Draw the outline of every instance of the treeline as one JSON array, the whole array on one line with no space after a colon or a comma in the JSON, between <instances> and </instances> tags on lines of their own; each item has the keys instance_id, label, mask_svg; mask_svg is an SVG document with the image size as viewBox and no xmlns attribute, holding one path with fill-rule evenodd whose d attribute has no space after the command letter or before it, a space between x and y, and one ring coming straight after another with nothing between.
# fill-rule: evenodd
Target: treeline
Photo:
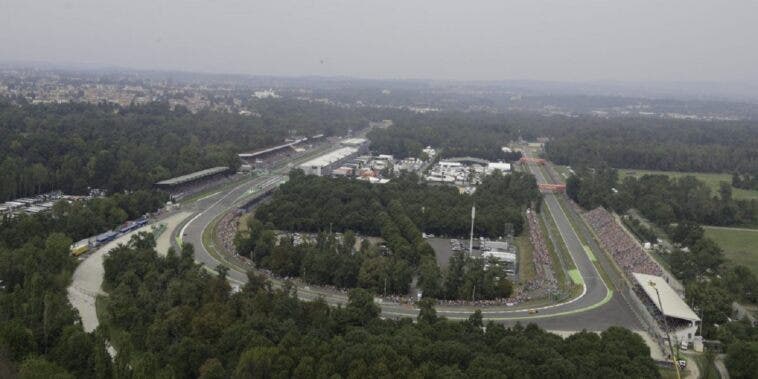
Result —
<instances>
[{"instance_id":1,"label":"treeline","mask_svg":"<svg viewBox=\"0 0 758 379\"><path fill-rule=\"evenodd\" d=\"M124 221L154 210L162 204L164 195L140 191L134 193L71 203L59 202L50 213L22 215L12 218L5 217L0 225L0 377L13 377L16 365L21 377L90 378L110 377L110 358L105 350L105 339L100 333L88 334L83 331L77 312L68 302L66 290L77 261L69 254L72 242L115 227Z\"/></svg>"},{"instance_id":2,"label":"treeline","mask_svg":"<svg viewBox=\"0 0 758 379\"><path fill-rule=\"evenodd\" d=\"M285 230L316 232L331 227L335 231L351 230L362 234L376 236L381 234L382 220L379 215L387 211L393 200L399 203L398 214L403 213L408 217L417 230L427 233L457 237L469 235L472 204L476 204L475 234L496 238L503 235L507 223L512 227L517 236L523 229L523 210L531 204L539 202L540 196L534 176L518 172L506 175L496 174L486 177L473 195L460 194L456 188L422 183L415 174L404 174L383 185L373 185L365 182L346 179L336 179L303 175L301 171L294 169L288 182L279 187L271 201L256 209L256 217L263 222ZM412 232L411 223L406 222L400 229L401 234Z\"/></svg>"},{"instance_id":3,"label":"treeline","mask_svg":"<svg viewBox=\"0 0 758 379\"><path fill-rule=\"evenodd\" d=\"M577 169L577 174L568 178L566 182L567 194L585 208L590 209L600 206L609 206L621 212L629 208L636 208L650 220L663 226L676 222L689 221L710 225L741 225L758 223L758 200L739 200L732 198L732 187L727 182L721 183L718 195L714 195L705 183L693 176L671 178L665 175L645 175L639 178L628 176L619 183L617 171L606 167Z\"/></svg>"},{"instance_id":4,"label":"treeline","mask_svg":"<svg viewBox=\"0 0 758 379\"><path fill-rule=\"evenodd\" d=\"M291 286L276 291L262 278L250 273L248 283L238 292L232 293L221 269L219 276L213 276L192 263L191 247L186 246L178 253L170 251L167 257L159 257L151 247L152 241L136 240L130 246L113 252L106 260L106 286L109 290L107 313L112 316L107 327L118 351L113 367L115 377L239 378L260 377L305 378L350 377L499 377L504 375L523 377L660 377L646 345L640 337L625 329L613 327L600 334L582 332L565 339L545 332L535 326L506 328L496 323L484 323L478 311L465 322L453 322L437 316L431 301L423 301L418 323L406 319L398 321L382 319L371 295L362 289L351 290L346 307L331 308L322 300L303 302L298 300Z\"/></svg>"},{"instance_id":5,"label":"treeline","mask_svg":"<svg viewBox=\"0 0 758 379\"><path fill-rule=\"evenodd\" d=\"M671 120L647 118L604 118L580 117L576 118L561 118L559 125L547 124L537 128L552 138L545 146L546 157L558 164L577 166L592 165L602 161L615 168L627 168L670 171L701 172L734 172L752 173L758 171L758 123L745 121L713 121Z\"/></svg>"},{"instance_id":6,"label":"treeline","mask_svg":"<svg viewBox=\"0 0 758 379\"><path fill-rule=\"evenodd\" d=\"M492 160L516 160L518 155L502 153L501 147L520 138L532 140L538 137L551 137L545 148L547 157L555 163L575 166L592 165L602 161L613 167L671 171L702 172L728 172L753 173L758 172L758 123L754 121L706 121L662 119L649 117L630 117L604 118L589 116L547 116L524 112L512 112L505 114L474 112L434 112L423 114L398 114L393 127L375 130L369 134L372 151L392 154L399 157L420 156L422 148L428 145L441 149L444 157L471 156Z\"/></svg>"},{"instance_id":7,"label":"treeline","mask_svg":"<svg viewBox=\"0 0 758 379\"><path fill-rule=\"evenodd\" d=\"M378 129L369 133L368 137L371 141L370 147L373 152L384 154L391 154L397 157L421 157L423 147L430 146L441 150L442 157L455 157L470 156L494 161L501 160L512 161L520 158L520 153L505 153L500 149L510 141L517 139L518 135L517 130L507 125L502 115L485 113L443 112L422 114L411 114L395 120L395 125L386 129Z\"/></svg>"},{"instance_id":8,"label":"treeline","mask_svg":"<svg viewBox=\"0 0 758 379\"><path fill-rule=\"evenodd\" d=\"M139 106L121 107L110 104L53 104L16 106L0 99L0 201L58 189L71 194L85 194L88 187L108 189L112 194L124 190L147 189L160 180L215 166L239 167L238 153L277 144L290 135L343 134L350 128L359 129L367 124L369 117L356 111L290 100L270 100L256 103L262 117L248 117L229 113L205 111L194 114L181 107L172 110L168 103L155 103Z\"/></svg>"}]
</instances>

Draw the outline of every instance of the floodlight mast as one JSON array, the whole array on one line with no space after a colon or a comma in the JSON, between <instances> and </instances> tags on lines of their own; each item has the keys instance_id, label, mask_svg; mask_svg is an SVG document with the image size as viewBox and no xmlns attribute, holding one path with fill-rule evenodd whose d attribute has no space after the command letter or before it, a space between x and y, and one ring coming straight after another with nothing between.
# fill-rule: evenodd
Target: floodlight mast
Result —
<instances>
[{"instance_id":1,"label":"floodlight mast","mask_svg":"<svg viewBox=\"0 0 758 379\"><path fill-rule=\"evenodd\" d=\"M475 212L475 203L472 205L471 218L470 240L469 252L469 256L471 256L473 252L473 238L474 232Z\"/></svg>"},{"instance_id":2,"label":"floodlight mast","mask_svg":"<svg viewBox=\"0 0 758 379\"><path fill-rule=\"evenodd\" d=\"M674 351L673 346L669 332L668 324L664 313L661 299L659 291L653 281L649 281L649 284L656 292L659 304L659 308L661 311L663 317L665 330L670 350L671 358L675 368L678 379L681 379L678 363Z\"/></svg>"}]
</instances>

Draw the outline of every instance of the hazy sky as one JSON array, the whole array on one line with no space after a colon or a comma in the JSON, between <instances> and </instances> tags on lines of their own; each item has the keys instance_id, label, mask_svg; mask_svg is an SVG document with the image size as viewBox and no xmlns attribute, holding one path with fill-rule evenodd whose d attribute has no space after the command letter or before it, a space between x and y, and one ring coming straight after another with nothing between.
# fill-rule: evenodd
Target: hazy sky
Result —
<instances>
[{"instance_id":1,"label":"hazy sky","mask_svg":"<svg viewBox=\"0 0 758 379\"><path fill-rule=\"evenodd\" d=\"M165 0L0 0L0 60L103 64L134 68L283 75L342 75L375 78L490 79L674 81L758 81L758 1L732 0L709 1L693 0L620 0L598 1L574 0L542 1L399 0L307 1L280 0L214 1Z\"/></svg>"}]
</instances>

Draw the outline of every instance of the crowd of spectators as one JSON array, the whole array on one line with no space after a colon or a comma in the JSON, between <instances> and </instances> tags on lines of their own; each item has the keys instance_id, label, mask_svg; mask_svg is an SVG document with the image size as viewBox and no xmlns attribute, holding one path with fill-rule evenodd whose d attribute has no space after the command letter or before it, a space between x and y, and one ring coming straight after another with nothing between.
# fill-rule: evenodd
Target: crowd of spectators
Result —
<instances>
[{"instance_id":1,"label":"crowd of spectators","mask_svg":"<svg viewBox=\"0 0 758 379\"><path fill-rule=\"evenodd\" d=\"M533 262L535 269L535 277L525 284L525 290L543 290L547 293L556 293L558 288L547 246L546 241L542 233L539 222L535 211L527 210L527 219L529 227L529 238L533 248Z\"/></svg>"},{"instance_id":2,"label":"crowd of spectators","mask_svg":"<svg viewBox=\"0 0 758 379\"><path fill-rule=\"evenodd\" d=\"M584 213L584 217L595 232L602 248L609 252L631 281L635 281L631 273L641 273L660 276L662 272L660 267L629 234L625 232L610 213L601 206L591 211Z\"/></svg>"},{"instance_id":3,"label":"crowd of spectators","mask_svg":"<svg viewBox=\"0 0 758 379\"><path fill-rule=\"evenodd\" d=\"M236 250L234 239L238 229L238 223L240 218L240 214L236 212L229 212L220 220L217 226L216 240L220 243L223 250L228 253L234 253Z\"/></svg>"}]
</instances>

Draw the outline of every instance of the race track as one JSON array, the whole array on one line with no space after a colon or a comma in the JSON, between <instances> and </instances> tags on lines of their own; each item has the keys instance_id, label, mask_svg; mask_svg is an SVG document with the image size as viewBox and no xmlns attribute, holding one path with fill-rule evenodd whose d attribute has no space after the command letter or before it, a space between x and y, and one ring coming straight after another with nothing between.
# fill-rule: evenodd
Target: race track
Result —
<instances>
[{"instance_id":1,"label":"race track","mask_svg":"<svg viewBox=\"0 0 758 379\"><path fill-rule=\"evenodd\" d=\"M462 306L436 305L438 315L453 319L465 319L478 308L486 319L508 324L533 322L545 328L556 330L602 330L614 325L635 329L641 329L640 323L626 304L608 288L584 248L556 196L563 196L546 192L544 201L554 220L584 283L583 292L577 297L558 304L535 308L539 313L530 313L528 309L514 309L504 306ZM173 231L172 243L179 239L194 245L196 261L213 270L220 264L229 267L228 278L234 285L243 285L247 279L245 271L252 268L243 258L223 257L219 254L211 251L203 243L203 234L214 221L227 212L235 209L272 186L276 186L284 179L283 175L274 173L246 180L230 190L201 199L191 207L195 210L188 220ZM346 304L346 293L299 283L297 287L298 296L305 301L321 297L331 304ZM388 318L415 317L419 309L409 305L384 301L380 304L383 316ZM530 163L529 168L540 183L549 183L539 168ZM272 280L275 286L281 284Z\"/></svg>"}]
</instances>

